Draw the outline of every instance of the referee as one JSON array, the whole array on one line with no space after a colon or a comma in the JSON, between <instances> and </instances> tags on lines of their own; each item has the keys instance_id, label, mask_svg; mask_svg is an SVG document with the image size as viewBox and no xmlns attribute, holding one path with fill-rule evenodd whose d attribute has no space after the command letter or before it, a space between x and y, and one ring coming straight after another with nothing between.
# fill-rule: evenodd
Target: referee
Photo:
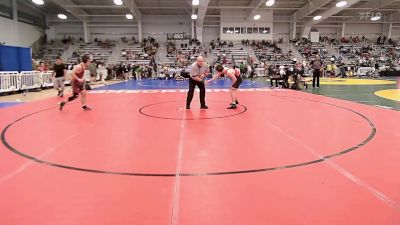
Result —
<instances>
[{"instance_id":1,"label":"referee","mask_svg":"<svg viewBox=\"0 0 400 225\"><path fill-rule=\"evenodd\" d=\"M310 64L311 69L313 69L313 78L312 85L314 89L315 87L315 83L317 86L318 89L320 85L320 79L321 71L323 71L323 64L321 60L319 55L316 55L316 57Z\"/></svg>"},{"instance_id":2,"label":"referee","mask_svg":"<svg viewBox=\"0 0 400 225\"><path fill-rule=\"evenodd\" d=\"M204 79L209 72L209 68L207 64L204 62L204 58L201 56L199 56L196 61L196 62L191 65L189 81L189 89L187 97L186 105L186 109L190 109L190 105L193 98L194 92L195 87L198 86L200 90L200 97L201 109L208 109L208 108L205 103L205 88Z\"/></svg>"}]
</instances>

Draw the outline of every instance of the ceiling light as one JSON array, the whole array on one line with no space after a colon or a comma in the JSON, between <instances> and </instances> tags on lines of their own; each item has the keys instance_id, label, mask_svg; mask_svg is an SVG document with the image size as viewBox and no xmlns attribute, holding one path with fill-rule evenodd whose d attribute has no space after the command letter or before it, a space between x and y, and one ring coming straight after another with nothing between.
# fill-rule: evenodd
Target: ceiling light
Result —
<instances>
[{"instance_id":1,"label":"ceiling light","mask_svg":"<svg viewBox=\"0 0 400 225\"><path fill-rule=\"evenodd\" d=\"M197 6L199 5L199 0L192 0L192 5Z\"/></svg>"},{"instance_id":2,"label":"ceiling light","mask_svg":"<svg viewBox=\"0 0 400 225\"><path fill-rule=\"evenodd\" d=\"M379 16L375 16L371 18L372 21L376 21L381 19L381 17Z\"/></svg>"},{"instance_id":3,"label":"ceiling light","mask_svg":"<svg viewBox=\"0 0 400 225\"><path fill-rule=\"evenodd\" d=\"M347 5L347 1L341 1L337 3L336 2L336 7L340 7L339 8L343 7Z\"/></svg>"},{"instance_id":4,"label":"ceiling light","mask_svg":"<svg viewBox=\"0 0 400 225\"><path fill-rule=\"evenodd\" d=\"M319 15L316 16L312 19L317 20L319 20L323 17Z\"/></svg>"},{"instance_id":5,"label":"ceiling light","mask_svg":"<svg viewBox=\"0 0 400 225\"><path fill-rule=\"evenodd\" d=\"M126 19L132 20L133 19L133 15L131 14L126 14Z\"/></svg>"},{"instance_id":6,"label":"ceiling light","mask_svg":"<svg viewBox=\"0 0 400 225\"><path fill-rule=\"evenodd\" d=\"M255 20L258 20L262 17L260 15L256 15L252 18Z\"/></svg>"},{"instance_id":7,"label":"ceiling light","mask_svg":"<svg viewBox=\"0 0 400 225\"><path fill-rule=\"evenodd\" d=\"M197 19L197 15L196 14L192 14L191 17L191 19L196 20Z\"/></svg>"},{"instance_id":8,"label":"ceiling light","mask_svg":"<svg viewBox=\"0 0 400 225\"><path fill-rule=\"evenodd\" d=\"M269 7L275 4L275 0L269 0L266 2L266 6L270 6Z\"/></svg>"},{"instance_id":9,"label":"ceiling light","mask_svg":"<svg viewBox=\"0 0 400 225\"><path fill-rule=\"evenodd\" d=\"M38 5L43 5L44 3L44 1L42 0L32 0L32 2Z\"/></svg>"},{"instance_id":10,"label":"ceiling light","mask_svg":"<svg viewBox=\"0 0 400 225\"><path fill-rule=\"evenodd\" d=\"M123 5L123 4L122 0L114 0L114 4L117 5Z\"/></svg>"},{"instance_id":11,"label":"ceiling light","mask_svg":"<svg viewBox=\"0 0 400 225\"><path fill-rule=\"evenodd\" d=\"M58 18L64 20L68 19L66 18L68 17L64 14L58 14Z\"/></svg>"}]
</instances>

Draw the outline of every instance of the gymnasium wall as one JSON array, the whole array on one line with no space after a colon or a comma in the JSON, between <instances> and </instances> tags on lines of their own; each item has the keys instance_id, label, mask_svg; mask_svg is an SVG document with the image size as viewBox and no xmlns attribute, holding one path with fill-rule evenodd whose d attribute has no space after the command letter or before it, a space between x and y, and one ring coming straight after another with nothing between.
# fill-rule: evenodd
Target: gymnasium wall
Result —
<instances>
[{"instance_id":1,"label":"gymnasium wall","mask_svg":"<svg viewBox=\"0 0 400 225\"><path fill-rule=\"evenodd\" d=\"M162 15L156 16L144 15L146 16L142 16L142 21L143 37L151 36L155 38L158 42L165 42L167 39L167 33L184 33L191 34L191 22L190 17L186 16L166 16Z\"/></svg>"},{"instance_id":2,"label":"gymnasium wall","mask_svg":"<svg viewBox=\"0 0 400 225\"><path fill-rule=\"evenodd\" d=\"M89 29L91 33L91 39L98 38L102 40L108 39L115 40L119 39L122 37L126 37L131 38L133 35L136 38L138 38L137 26L125 26L113 27L101 26L103 27L95 26L90 26ZM65 23L67 24L54 25L49 27L46 32L48 39L61 39L70 36L76 39L83 38L83 23Z\"/></svg>"},{"instance_id":3,"label":"gymnasium wall","mask_svg":"<svg viewBox=\"0 0 400 225\"><path fill-rule=\"evenodd\" d=\"M166 41L168 33L188 33L190 36L191 30L191 20L186 16L150 16L146 15L142 17L142 27L143 37L151 36L160 41ZM91 33L91 40L95 38L116 40L125 37L131 38L133 36L138 39L138 27L135 22L129 23L127 22L117 27L117 23L112 23L112 18L108 21L97 20L94 26L89 25L89 29ZM80 22L76 23L69 23L53 25L47 31L49 39L58 38L62 38L65 36L71 36L77 38L83 38L83 23Z\"/></svg>"},{"instance_id":4,"label":"gymnasium wall","mask_svg":"<svg viewBox=\"0 0 400 225\"><path fill-rule=\"evenodd\" d=\"M352 24L346 24L345 27L345 36L360 36L360 39L364 34L366 38L370 38L371 39L376 38L383 33L383 25L381 24L365 23L361 23L357 24L356 23Z\"/></svg>"},{"instance_id":5,"label":"gymnasium wall","mask_svg":"<svg viewBox=\"0 0 400 225\"><path fill-rule=\"evenodd\" d=\"M332 37L332 36L336 38L338 33L340 34L341 32L341 26L340 28L334 27L317 27L318 32L320 32L320 36L325 36Z\"/></svg>"},{"instance_id":6,"label":"gymnasium wall","mask_svg":"<svg viewBox=\"0 0 400 225\"><path fill-rule=\"evenodd\" d=\"M0 32L0 42L4 42L8 45L24 47L30 47L34 43L43 35L44 31L43 29L27 24L19 22L16 22L10 19L0 17L0 30L3 32Z\"/></svg>"},{"instance_id":7,"label":"gymnasium wall","mask_svg":"<svg viewBox=\"0 0 400 225\"><path fill-rule=\"evenodd\" d=\"M54 39L62 39L62 38L70 36L76 38L76 39L83 38L83 24L81 23L61 23L63 24L59 24L51 26L46 31L47 37L49 40Z\"/></svg>"},{"instance_id":8,"label":"gymnasium wall","mask_svg":"<svg viewBox=\"0 0 400 225\"><path fill-rule=\"evenodd\" d=\"M393 39L398 40L400 37L400 27L393 27L392 32L392 38L395 38Z\"/></svg>"},{"instance_id":9,"label":"gymnasium wall","mask_svg":"<svg viewBox=\"0 0 400 225\"><path fill-rule=\"evenodd\" d=\"M240 14L235 14L231 13L221 15L221 26L205 26L203 32L203 41L208 42L215 40L221 35L221 40L227 40L240 41L243 39L266 39L266 40L283 38L285 41L289 39L289 22L267 22L271 19L267 15L263 15L264 20L257 22L245 20ZM179 33L183 32L190 35L191 31L191 21L185 16L143 16L143 20L142 24L143 30L143 37L151 36L156 38L159 41L165 41L168 33ZM116 40L122 37L133 37L138 38L138 27L134 25L124 26L104 26L90 27L92 41L95 38ZM374 39L383 34L383 24L349 23L345 27L345 36L362 36L363 34L370 39ZM46 32L49 39L56 38L62 38L69 35L78 38L83 37L83 26L81 22L76 23L68 23L51 26ZM273 35L259 34L250 36L246 34L242 35L232 35L223 34L223 27L246 27L249 26L270 27ZM319 24L316 28L322 36L337 37L341 37L341 26L333 27L325 27ZM400 37L400 27L394 27L392 37ZM297 27L297 32L301 32L301 27ZM4 35L0 33L0 38L4 39ZM29 35L24 35L24 37L29 37ZM2 22L0 26L4 26Z\"/></svg>"},{"instance_id":10,"label":"gymnasium wall","mask_svg":"<svg viewBox=\"0 0 400 225\"><path fill-rule=\"evenodd\" d=\"M279 38L283 38L283 40L288 41L289 39L289 31L290 27L289 23L285 22L274 22L273 25L274 29L273 38L274 40L278 40Z\"/></svg>"},{"instance_id":11,"label":"gymnasium wall","mask_svg":"<svg viewBox=\"0 0 400 225\"><path fill-rule=\"evenodd\" d=\"M216 40L215 41L219 38L220 32L220 27L209 27L205 26L203 29L203 42L211 42L212 40Z\"/></svg>"},{"instance_id":12,"label":"gymnasium wall","mask_svg":"<svg viewBox=\"0 0 400 225\"><path fill-rule=\"evenodd\" d=\"M136 26L123 26L121 27L89 27L91 34L91 39L98 38L102 40L108 39L113 40L119 39L122 37L132 38L130 37L134 36L137 40L138 36L138 27Z\"/></svg>"},{"instance_id":13,"label":"gymnasium wall","mask_svg":"<svg viewBox=\"0 0 400 225\"><path fill-rule=\"evenodd\" d=\"M221 10L221 21L220 34L221 40L226 40L237 41L245 39L254 40L272 40L274 31L273 24L273 11L259 11L254 14L261 14L261 19L257 21L254 21L253 18L248 16L250 14L245 10ZM269 33L265 34L230 34L224 33L224 27L265 27L270 29Z\"/></svg>"}]
</instances>

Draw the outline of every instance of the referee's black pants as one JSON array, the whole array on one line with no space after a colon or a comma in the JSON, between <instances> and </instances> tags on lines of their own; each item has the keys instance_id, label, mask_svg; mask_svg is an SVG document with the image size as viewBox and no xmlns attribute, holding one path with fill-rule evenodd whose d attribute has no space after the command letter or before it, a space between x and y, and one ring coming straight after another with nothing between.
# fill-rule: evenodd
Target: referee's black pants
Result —
<instances>
[{"instance_id":1,"label":"referee's black pants","mask_svg":"<svg viewBox=\"0 0 400 225\"><path fill-rule=\"evenodd\" d=\"M200 90L200 99L201 107L205 107L206 106L205 101L205 86L203 82L196 81L191 78L189 78L189 89L187 97L186 106L186 107L190 107L191 102L193 98L195 87L198 86Z\"/></svg>"},{"instance_id":2,"label":"referee's black pants","mask_svg":"<svg viewBox=\"0 0 400 225\"><path fill-rule=\"evenodd\" d=\"M316 83L317 87L321 86L320 85L320 70L318 70L314 69L313 74L313 79L312 84L314 88Z\"/></svg>"}]
</instances>

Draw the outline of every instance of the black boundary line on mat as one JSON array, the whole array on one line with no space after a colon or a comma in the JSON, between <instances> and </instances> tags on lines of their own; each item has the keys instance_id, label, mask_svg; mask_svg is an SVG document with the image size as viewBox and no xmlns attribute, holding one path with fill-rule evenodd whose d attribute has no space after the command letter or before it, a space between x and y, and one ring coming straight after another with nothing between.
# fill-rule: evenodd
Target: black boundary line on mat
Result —
<instances>
[{"instance_id":1,"label":"black boundary line on mat","mask_svg":"<svg viewBox=\"0 0 400 225\"><path fill-rule=\"evenodd\" d=\"M336 153L329 155L323 157L319 159L300 163L283 166L266 168L247 170L228 171L216 172L192 173L181 173L177 174L173 173L145 173L123 172L89 169L76 167L54 163L42 160L32 156L26 154L18 150L13 147L7 142L6 135L7 130L13 125L18 122L30 116L46 111L56 108L53 107L38 111L27 115L20 118L9 124L2 130L1 135L1 140L4 146L8 148L12 152L25 158L32 160L32 161L50 166L84 172L95 173L99 174L122 175L128 176L161 177L174 177L178 175L181 176L209 176L226 175L241 174L256 173L280 170L294 168L319 163L338 156L354 151L359 148L365 145L369 142L375 137L377 129L370 119L358 112L354 110L341 106L329 103L322 102L315 100L286 96L273 95L272 96L296 99L320 103L333 106L339 108L352 112L358 115L368 122L371 128L371 131L369 135L365 140L358 144L352 147Z\"/></svg>"},{"instance_id":2,"label":"black boundary line on mat","mask_svg":"<svg viewBox=\"0 0 400 225\"><path fill-rule=\"evenodd\" d=\"M167 102L162 102L146 105L142 107L139 109L139 113L145 116L158 119L173 120L182 120L182 118L163 117L160 117L147 114L143 112L144 109L148 107L165 103L180 102L185 102L183 101L165 101ZM232 114L233 115L222 116L208 117L204 118L200 118L184 119L187 120L197 120L216 119L226 118L230 117L237 116L244 113L248 110L246 106L238 104L244 109L244 110L238 113ZM225 103L230 104L229 102L221 101L211 101L214 102L221 102Z\"/></svg>"}]
</instances>

